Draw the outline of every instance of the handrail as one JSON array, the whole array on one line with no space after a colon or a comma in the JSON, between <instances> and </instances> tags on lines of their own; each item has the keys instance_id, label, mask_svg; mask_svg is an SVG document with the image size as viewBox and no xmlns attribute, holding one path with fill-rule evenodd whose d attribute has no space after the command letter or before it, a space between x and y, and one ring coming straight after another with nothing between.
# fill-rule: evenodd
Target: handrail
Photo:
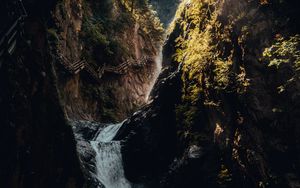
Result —
<instances>
[{"instance_id":1,"label":"handrail","mask_svg":"<svg viewBox=\"0 0 300 188\"><path fill-rule=\"evenodd\" d=\"M130 66L136 66L145 65L148 60L149 59L144 56L142 57L138 60L134 61L130 61L128 60L122 63L117 66L110 66L108 67L104 66L104 72L112 72L120 74L124 74L125 72L129 67Z\"/></svg>"},{"instance_id":2,"label":"handrail","mask_svg":"<svg viewBox=\"0 0 300 188\"><path fill-rule=\"evenodd\" d=\"M109 72L117 74L125 74L129 68L131 66L140 65L144 65L148 60L148 58L144 57L140 58L140 59L135 61L131 61L127 60L117 66L108 66L104 65L104 66L98 68L97 70L88 63L85 59L74 61L72 61L67 58L60 53L58 51L58 55L61 59L60 63L72 74L78 74L81 70L85 70L98 82L100 82L100 80L105 72Z\"/></svg>"},{"instance_id":3,"label":"handrail","mask_svg":"<svg viewBox=\"0 0 300 188\"><path fill-rule=\"evenodd\" d=\"M19 0L19 6L21 6L21 10L23 11L23 15L21 15L27 17L28 15L26 10L23 4L22 0Z\"/></svg>"},{"instance_id":4,"label":"handrail","mask_svg":"<svg viewBox=\"0 0 300 188\"><path fill-rule=\"evenodd\" d=\"M24 18L27 17L27 13L25 8L22 2L22 0L18 0L19 4L18 5L21 10L21 15L16 19L14 21L8 29L4 34L0 40L0 58L6 53L12 54L16 47L18 32L19 34L21 33L20 28L17 27L20 26L21 22L24 21Z\"/></svg>"},{"instance_id":5,"label":"handrail","mask_svg":"<svg viewBox=\"0 0 300 188\"><path fill-rule=\"evenodd\" d=\"M0 48L2 44L3 46L3 44L9 36L16 28L21 20L22 20L22 16L19 17L19 18L15 20L13 24L12 24L8 30L3 36L0 41Z\"/></svg>"}]
</instances>

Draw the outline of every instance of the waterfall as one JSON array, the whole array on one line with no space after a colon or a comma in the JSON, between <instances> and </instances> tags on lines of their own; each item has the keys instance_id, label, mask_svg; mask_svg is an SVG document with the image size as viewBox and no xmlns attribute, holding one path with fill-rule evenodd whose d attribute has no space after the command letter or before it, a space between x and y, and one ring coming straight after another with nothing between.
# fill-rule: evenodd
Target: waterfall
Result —
<instances>
[{"instance_id":1,"label":"waterfall","mask_svg":"<svg viewBox=\"0 0 300 188\"><path fill-rule=\"evenodd\" d=\"M130 182L125 178L121 150L121 146L120 141L113 141L113 139L121 127L123 123L117 124L112 124L101 130L98 134L95 139L90 142L92 147L96 153L96 176L99 181L107 188L143 188L148 186L139 184L134 184ZM155 65L154 70L152 75L152 79L146 92L146 102L148 102L152 90L154 86L156 81L160 74L162 69L162 58L163 60L162 45L159 49L159 52L155 59Z\"/></svg>"},{"instance_id":2,"label":"waterfall","mask_svg":"<svg viewBox=\"0 0 300 188\"><path fill-rule=\"evenodd\" d=\"M97 179L107 188L131 188L133 187L129 181L125 178L122 160L121 150L121 146L120 141L112 141L112 140L122 125L122 123L117 124L112 124L101 130L93 141L91 141L92 148L96 151L96 166L97 172L96 170Z\"/></svg>"},{"instance_id":3,"label":"waterfall","mask_svg":"<svg viewBox=\"0 0 300 188\"><path fill-rule=\"evenodd\" d=\"M161 51L163 51L163 47L162 46L159 48L159 52L155 59L155 67L153 73L153 77L146 94L146 102L150 101L149 100L150 95L153 88L156 82L156 81L160 74L162 69L163 52Z\"/></svg>"},{"instance_id":4,"label":"waterfall","mask_svg":"<svg viewBox=\"0 0 300 188\"><path fill-rule=\"evenodd\" d=\"M120 141L113 141L113 139L122 125L123 123L117 124L112 124L106 127L99 132L95 139L90 142L92 147L96 153L96 170L97 168L96 175L97 179L107 188L141 188L145 187L144 185L134 184L130 183L125 177L124 173ZM160 47L159 52L155 60L155 66L153 74L152 81L149 86L148 90L146 94L146 101L148 102L151 92L160 73L162 69L162 47Z\"/></svg>"},{"instance_id":5,"label":"waterfall","mask_svg":"<svg viewBox=\"0 0 300 188\"><path fill-rule=\"evenodd\" d=\"M97 179L107 188L143 188L145 185L132 184L125 178L121 150L121 146L120 141L113 141L113 139L121 127L123 123L117 124L112 124L106 127L99 132L95 139L90 142L92 147L96 153L96 170L97 168L96 175ZM155 68L153 73L153 77L152 81L149 86L146 96L146 101L148 102L151 92L160 73L162 69L162 46L159 50L159 53L155 60Z\"/></svg>"}]
</instances>

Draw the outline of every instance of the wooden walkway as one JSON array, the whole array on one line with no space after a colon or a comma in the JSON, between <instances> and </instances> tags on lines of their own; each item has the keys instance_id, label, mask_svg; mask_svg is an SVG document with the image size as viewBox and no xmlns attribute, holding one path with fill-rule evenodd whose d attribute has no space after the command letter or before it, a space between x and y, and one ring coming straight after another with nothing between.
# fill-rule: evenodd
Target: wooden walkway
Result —
<instances>
[{"instance_id":1,"label":"wooden walkway","mask_svg":"<svg viewBox=\"0 0 300 188\"><path fill-rule=\"evenodd\" d=\"M63 56L62 54L58 53L60 55L58 55L60 59L59 61L69 73L73 74L77 74L83 70L84 70L90 74L96 81L100 82L102 77L105 73L112 73L122 75L122 74L126 74L131 67L140 68L144 67L150 59L145 57L142 57L142 58L138 60L132 61L127 60L117 66L107 66L105 65L96 69L85 60L78 60L74 62Z\"/></svg>"},{"instance_id":2,"label":"wooden walkway","mask_svg":"<svg viewBox=\"0 0 300 188\"><path fill-rule=\"evenodd\" d=\"M23 35L23 29L24 21L27 16L27 12L26 11L21 0L19 0L16 8L20 13L19 17L15 19L13 23L9 26L7 30L0 39L0 68L2 63L6 55L12 55L14 52L16 48L18 39Z\"/></svg>"}]
</instances>

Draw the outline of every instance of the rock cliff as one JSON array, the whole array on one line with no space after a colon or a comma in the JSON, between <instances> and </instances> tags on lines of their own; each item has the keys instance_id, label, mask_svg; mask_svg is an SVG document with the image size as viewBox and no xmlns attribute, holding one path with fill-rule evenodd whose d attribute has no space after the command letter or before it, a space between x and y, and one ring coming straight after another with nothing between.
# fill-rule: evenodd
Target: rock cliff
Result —
<instances>
[{"instance_id":1,"label":"rock cliff","mask_svg":"<svg viewBox=\"0 0 300 188\"><path fill-rule=\"evenodd\" d=\"M136 61L135 66L127 67L126 71L122 73L105 71L96 81L85 69L75 76L68 74L60 64L61 59L57 59L57 67L60 91L68 117L72 119L82 119L108 121L122 120L132 113L140 106L146 103L147 99L147 93L152 84L153 77L153 73L157 68L155 64L156 58L159 54L159 47L162 40L162 28L158 19L149 8L147 4L138 4L133 7L126 1L115 0L95 1L62 1L57 4L53 12L53 25L48 27L49 35L52 40L52 47L57 56L62 56L71 62L75 62L84 59L89 66L98 74L107 67L115 68L127 61L132 62ZM145 61L141 62L144 57Z\"/></svg>"},{"instance_id":2,"label":"rock cliff","mask_svg":"<svg viewBox=\"0 0 300 188\"><path fill-rule=\"evenodd\" d=\"M129 120L127 127L132 126L132 133L127 135L125 130L121 138L129 140L124 153L124 161L128 162L127 172L129 178L135 179L140 174L158 174L153 164L159 164L159 170L166 168L165 175L154 176L160 187L241 187L289 187L293 188L299 186L299 136L299 36L298 1L247 1L225 0L221 1L207 0L200 1L188 0L182 2L177 10L176 17L169 30L168 40L164 49L164 65L171 67L181 66L181 86L176 82L170 83L162 81L155 86L161 89L162 85L175 85L180 88L181 94L180 100L169 105L164 102L154 103L143 110ZM140 155L139 162L146 164L150 163L152 168L147 169L133 168L134 164L126 158L133 158ZM164 93L157 93L154 100L167 101L176 92L171 89ZM155 156L161 159L169 158L162 163L157 162ZM156 109L167 107L161 112L157 113ZM169 141L168 148L161 146ZM164 131L164 127L171 131ZM159 145L155 142L160 139ZM176 150L169 151L170 147ZM166 123L163 119L169 119ZM165 155L164 150L168 151Z\"/></svg>"},{"instance_id":3,"label":"rock cliff","mask_svg":"<svg viewBox=\"0 0 300 188\"><path fill-rule=\"evenodd\" d=\"M125 177L134 185L144 185L150 188L181 188L185 187L230 188L298 188L300 184L300 130L299 126L300 92L299 78L300 64L300 39L299 0L183 0L178 7L175 17L167 31L167 39L163 47L163 70L148 98L158 66L159 53L163 37L163 28L155 13L146 1L104 0L98 1L84 0L23 1L29 16L21 26L15 50L11 56L7 50L0 58L0 145L3 152L0 158L0 187L41 188L56 187L77 188L102 186L95 177L95 153L89 144L104 126L104 122L116 122L126 118L114 139L120 141ZM1 22L5 23L0 29L1 35L11 23L17 13L14 8L18 3L5 0L1 13ZM174 1L151 1L161 6L158 16L166 15L163 4Z\"/></svg>"},{"instance_id":4,"label":"rock cliff","mask_svg":"<svg viewBox=\"0 0 300 188\"><path fill-rule=\"evenodd\" d=\"M53 57L50 52L46 36L46 30L41 20L49 18L49 15L42 11L50 12L50 1L44 4L31 1L31 3L26 2L28 16L24 24L24 35L20 35L17 41L16 49L13 56L6 54L4 59L1 63L0 72L0 145L2 150L0 158L0 187L24 187L37 188L41 187L50 188L56 187L75 188L83 188L84 181L77 156L75 145L75 140L71 128L66 121L56 85L57 81L54 70L54 62ZM15 18L14 16L19 9L9 9L11 1L0 2L6 9L0 11L10 11L7 18L3 24L5 31Z\"/></svg>"}]
</instances>

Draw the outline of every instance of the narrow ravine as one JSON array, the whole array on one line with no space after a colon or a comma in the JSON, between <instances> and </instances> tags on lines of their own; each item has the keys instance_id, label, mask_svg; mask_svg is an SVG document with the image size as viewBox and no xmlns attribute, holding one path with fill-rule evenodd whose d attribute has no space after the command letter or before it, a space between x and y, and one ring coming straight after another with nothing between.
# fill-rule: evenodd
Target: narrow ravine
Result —
<instances>
[{"instance_id":1,"label":"narrow ravine","mask_svg":"<svg viewBox=\"0 0 300 188\"><path fill-rule=\"evenodd\" d=\"M114 138L123 124L123 121L122 123L102 125L99 124L96 129L97 130L93 138L90 138L84 141L89 145L90 149L94 151L93 162L86 162L90 165L94 165L95 169L91 170L91 174L92 178L96 183L92 185L98 188L103 187L108 188L143 188L147 187L145 182L145 185L141 184L135 184L126 179L124 170L122 152L121 153L122 148L121 141L114 140ZM156 56L152 58L154 61L151 69L147 70L152 74L149 77L150 81L147 85L147 89L143 90L145 98L145 104L149 104L151 101L151 92L162 70L163 50L162 42L157 48ZM141 51L139 31L140 25L136 22L134 30L134 51L136 60L142 57ZM83 127L89 127L90 122L86 122L82 121L78 123L83 125ZM82 134L75 131L74 129L75 134ZM83 138L79 135L80 139Z\"/></svg>"},{"instance_id":2,"label":"narrow ravine","mask_svg":"<svg viewBox=\"0 0 300 188\"><path fill-rule=\"evenodd\" d=\"M0 12L0 147L3 152L0 158L0 188L291 188L300 188L300 0L105 0L1 0Z\"/></svg>"},{"instance_id":3,"label":"narrow ravine","mask_svg":"<svg viewBox=\"0 0 300 188\"><path fill-rule=\"evenodd\" d=\"M145 186L139 185L133 184L126 179L124 172L122 157L121 150L121 145L120 141L115 141L113 140L118 131L121 127L123 123L116 124L109 124L103 129L98 132L95 137L90 143L92 147L96 154L95 159L96 172L96 176L97 180L103 184L107 188L141 188ZM162 47L160 47L159 52L155 60L155 68L153 72L153 79L147 91L146 96L146 102L149 102L150 95L152 90L159 75L162 69Z\"/></svg>"}]
</instances>

